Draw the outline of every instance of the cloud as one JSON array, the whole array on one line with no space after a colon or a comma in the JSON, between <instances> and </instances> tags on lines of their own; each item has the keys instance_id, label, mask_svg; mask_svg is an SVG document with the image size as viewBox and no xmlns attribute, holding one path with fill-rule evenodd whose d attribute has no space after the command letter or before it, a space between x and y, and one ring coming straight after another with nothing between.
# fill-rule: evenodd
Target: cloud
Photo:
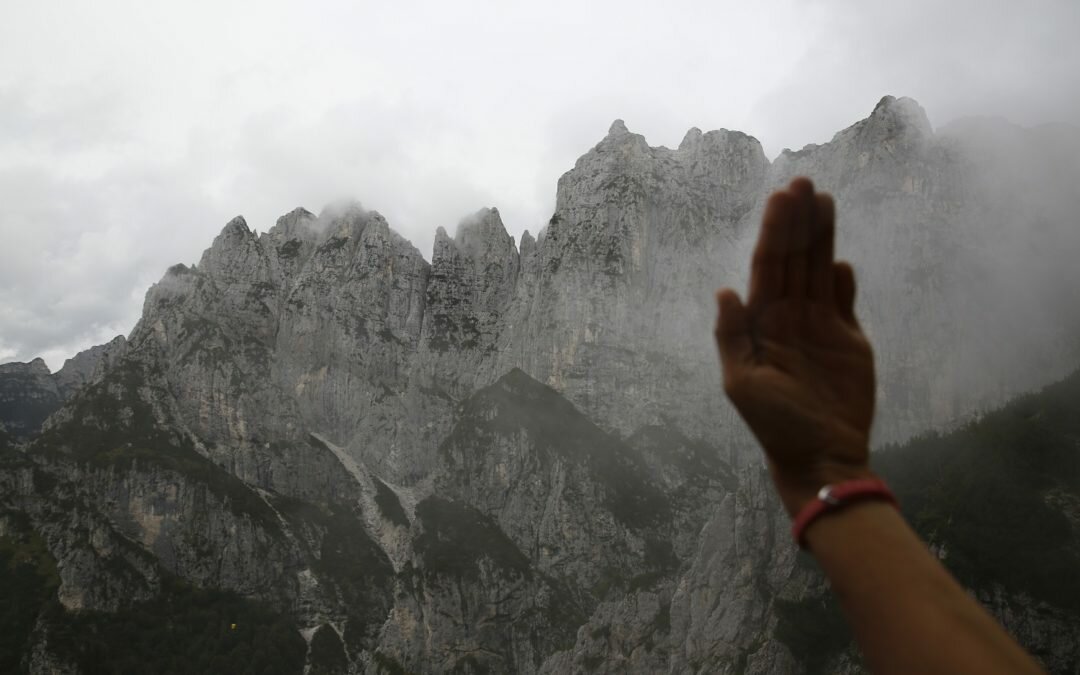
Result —
<instances>
[{"instance_id":1,"label":"cloud","mask_svg":"<svg viewBox=\"0 0 1080 675\"><path fill-rule=\"evenodd\" d=\"M297 205L317 211L327 202L349 196L380 212L427 256L436 230L484 206L497 206L512 235L542 227L554 209L556 180L620 118L654 144L677 145L689 127L738 129L759 137L769 153L819 140L864 116L885 92L915 96L938 124L965 113L1003 114L1026 124L1077 118L1077 7L1069 1L1029 3L1020 15L1006 2L909 3L819 2L571 2L519 4L492 1L369 3L323 0L304 4L267 0L256 11L240 0L197 1L170 6L124 0L92 3L7 3L0 15L0 125L0 359L44 356L55 369L64 357L134 326L146 287L175 262L194 262L223 224L239 213L260 231Z\"/></svg>"},{"instance_id":2,"label":"cloud","mask_svg":"<svg viewBox=\"0 0 1080 675\"><path fill-rule=\"evenodd\" d=\"M1036 0L1019 6L1009 0L953 0L945 4L931 0L911 0L905 3L846 0L814 0L807 10L827 16L828 29L818 34L799 64L758 100L751 115L760 126L771 156L782 147L801 148L804 144L825 142L837 131L865 115L867 104L886 94L911 97L922 103L935 127L964 116L997 115L1023 125L1080 120L1080 43L1074 37L1080 25L1080 4L1070 0Z\"/></svg>"},{"instance_id":3,"label":"cloud","mask_svg":"<svg viewBox=\"0 0 1080 675\"><path fill-rule=\"evenodd\" d=\"M161 274L167 261L191 246L185 233L190 222L213 223L220 216L204 207L202 195L182 192L183 181L169 167L141 166L109 171L91 180L60 178L40 168L6 169L0 172L0 203L5 204L3 215L5 244L0 251L0 345L19 361L42 355L54 369L77 350L128 332L135 323L145 288ZM206 228L201 237L211 237L213 228Z\"/></svg>"}]
</instances>

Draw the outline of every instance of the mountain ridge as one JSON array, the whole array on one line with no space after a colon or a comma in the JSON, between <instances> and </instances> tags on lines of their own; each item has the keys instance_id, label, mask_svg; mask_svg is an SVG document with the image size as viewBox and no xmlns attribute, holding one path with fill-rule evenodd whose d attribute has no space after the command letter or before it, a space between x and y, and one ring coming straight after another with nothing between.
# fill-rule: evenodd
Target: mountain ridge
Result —
<instances>
[{"instance_id":1,"label":"mountain ridge","mask_svg":"<svg viewBox=\"0 0 1080 675\"><path fill-rule=\"evenodd\" d=\"M744 278L754 231L767 192L796 173L811 173L859 225L843 228L838 249L864 265L860 315L879 352L880 444L946 427L1069 369L1079 360L1075 340L1080 323L1054 294L1049 305L1024 310L1025 334L1005 332L1012 318L989 313L1012 278L985 277L1004 252L1018 267L1043 259L1011 247L1031 222L1065 255L1070 251L1067 195L1040 205L1049 191L1000 211L1000 198L986 195L1000 177L984 171L982 155L952 136L937 137L906 98L880 100L869 118L771 164L754 138L725 130L693 133L675 151L616 125L559 180L557 206L549 225L516 245L496 209L482 209L462 221L453 237L438 232L430 263L374 210L339 202L316 215L299 207L258 236L241 217L229 221L195 266L175 265L146 294L143 317L101 369L78 367L89 374L30 442L0 438L0 539L25 518L56 565L60 627L39 617L26 633L31 670L68 657L50 649L49 630L62 630L64 618L126 610L135 603L185 593L167 579L267 603L337 672L800 672L799 647L776 636L778 624L822 591L821 580L799 558L761 465L759 451L721 395L711 342L712 288ZM1009 299L1025 300L1055 279L1068 289L1074 272L1057 264L1027 275L1030 288L1010 291ZM1039 606L1002 589L998 611L1018 597L1016 621L1033 621ZM1071 665L1069 648L1046 652L1055 668ZM1068 632L1057 619L1046 624L1062 645Z\"/></svg>"}]
</instances>

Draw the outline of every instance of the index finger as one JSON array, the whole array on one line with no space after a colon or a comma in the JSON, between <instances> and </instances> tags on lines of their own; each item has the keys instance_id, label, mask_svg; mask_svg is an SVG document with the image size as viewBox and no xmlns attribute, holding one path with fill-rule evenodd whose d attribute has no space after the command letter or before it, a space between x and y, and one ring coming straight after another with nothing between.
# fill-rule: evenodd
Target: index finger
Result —
<instances>
[{"instance_id":1,"label":"index finger","mask_svg":"<svg viewBox=\"0 0 1080 675\"><path fill-rule=\"evenodd\" d=\"M815 219L810 246L808 278L809 286L809 299L824 304L834 304L833 280L834 276L833 264L835 229L835 206L831 195L824 193L815 194L817 215Z\"/></svg>"},{"instance_id":2,"label":"index finger","mask_svg":"<svg viewBox=\"0 0 1080 675\"><path fill-rule=\"evenodd\" d=\"M790 226L796 204L792 195L784 189L773 193L768 200L762 219L762 224L752 260L747 306L756 309L779 299L784 295L786 262L790 246Z\"/></svg>"}]
</instances>

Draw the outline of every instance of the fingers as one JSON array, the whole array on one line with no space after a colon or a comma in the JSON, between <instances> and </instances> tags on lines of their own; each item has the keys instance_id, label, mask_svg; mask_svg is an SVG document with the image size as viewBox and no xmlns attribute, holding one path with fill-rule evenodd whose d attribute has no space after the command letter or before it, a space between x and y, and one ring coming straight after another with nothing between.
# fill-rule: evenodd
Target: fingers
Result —
<instances>
[{"instance_id":1,"label":"fingers","mask_svg":"<svg viewBox=\"0 0 1080 675\"><path fill-rule=\"evenodd\" d=\"M794 200L788 191L777 191L770 196L765 209L758 241L753 254L748 302L749 307L758 308L780 299L783 295L785 286L784 277L789 244L790 222L794 216Z\"/></svg>"},{"instance_id":2,"label":"fingers","mask_svg":"<svg viewBox=\"0 0 1080 675\"><path fill-rule=\"evenodd\" d=\"M833 264L835 232L835 206L830 194L815 194L813 183L809 179L801 177L792 180L787 189L774 192L767 203L758 242L753 255L748 306L756 311L765 305L783 299L831 304L835 298Z\"/></svg>"},{"instance_id":3,"label":"fingers","mask_svg":"<svg viewBox=\"0 0 1080 675\"><path fill-rule=\"evenodd\" d=\"M808 296L808 277L811 236L814 229L817 215L817 206L815 201L813 183L808 179L800 177L791 181L788 190L794 200L793 216L788 223L788 244L784 277L784 295L787 300L802 301Z\"/></svg>"},{"instance_id":4,"label":"fingers","mask_svg":"<svg viewBox=\"0 0 1080 675\"><path fill-rule=\"evenodd\" d=\"M752 344L749 329L749 319L747 310L736 293L728 287L717 292L718 315L715 336L724 372L725 383L729 383L741 365L749 362L752 352Z\"/></svg>"},{"instance_id":5,"label":"fingers","mask_svg":"<svg viewBox=\"0 0 1080 675\"><path fill-rule=\"evenodd\" d=\"M853 270L849 263L842 261L833 264L832 270L833 276L834 295L838 313L842 319L854 327L858 326L854 311L854 306L856 291L856 285Z\"/></svg>"},{"instance_id":6,"label":"fingers","mask_svg":"<svg viewBox=\"0 0 1080 675\"><path fill-rule=\"evenodd\" d=\"M808 260L808 297L811 301L826 304L833 302L834 298L833 280L834 276L833 264L835 229L835 208L832 196L822 193L814 196L816 212L810 244Z\"/></svg>"}]
</instances>

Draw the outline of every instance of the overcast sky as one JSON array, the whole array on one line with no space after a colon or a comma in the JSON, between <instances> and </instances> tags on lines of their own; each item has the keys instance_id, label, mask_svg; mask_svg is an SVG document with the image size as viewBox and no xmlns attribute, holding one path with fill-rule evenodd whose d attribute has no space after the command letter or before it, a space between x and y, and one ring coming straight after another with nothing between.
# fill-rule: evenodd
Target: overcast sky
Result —
<instances>
[{"instance_id":1,"label":"overcast sky","mask_svg":"<svg viewBox=\"0 0 1080 675\"><path fill-rule=\"evenodd\" d=\"M922 103L935 127L966 114L1000 115L1025 125L1080 119L1080 3L1075 0L823 1L511 2L275 2L200 2L5 0L0 6L0 362L43 356L54 370L77 351L132 329L146 289L174 262L194 263L228 219L240 213L260 232L297 205L316 211L331 200L350 196L379 211L429 259L434 232L483 206L498 206L512 235L538 230L554 210L556 178L602 137L615 117L656 145L676 146L689 127L738 129L758 137L771 159L782 149L821 141L868 114L882 94L908 95Z\"/></svg>"}]
</instances>

